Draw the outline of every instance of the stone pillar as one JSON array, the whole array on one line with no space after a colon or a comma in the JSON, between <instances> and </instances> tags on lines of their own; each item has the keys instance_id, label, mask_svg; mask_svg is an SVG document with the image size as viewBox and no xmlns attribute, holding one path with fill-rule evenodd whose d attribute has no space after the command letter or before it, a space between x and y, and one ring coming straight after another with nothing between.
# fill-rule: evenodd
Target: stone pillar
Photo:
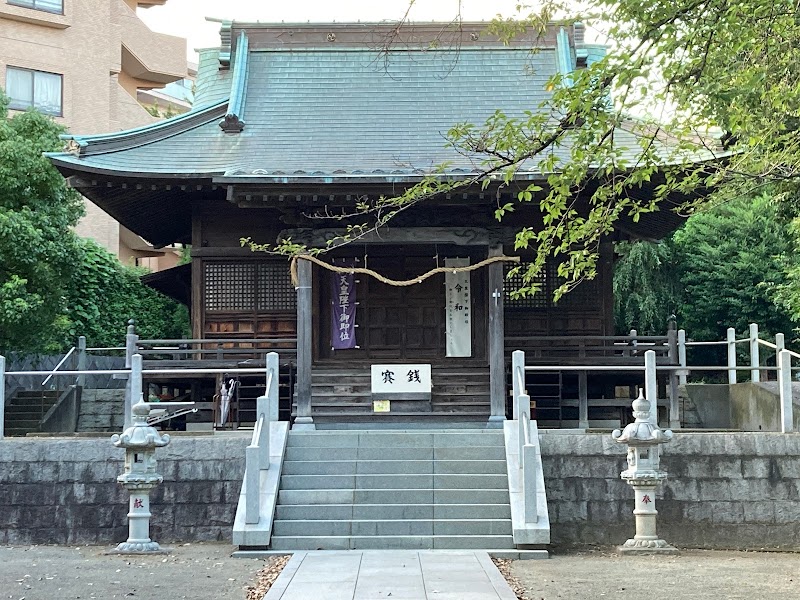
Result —
<instances>
[{"instance_id":1,"label":"stone pillar","mask_svg":"<svg viewBox=\"0 0 800 600\"><path fill-rule=\"evenodd\" d=\"M658 424L658 412L657 408L658 390L657 380L656 355L652 349L645 352L645 395L649 402L650 420L653 424Z\"/></svg>"},{"instance_id":2,"label":"stone pillar","mask_svg":"<svg viewBox=\"0 0 800 600\"><path fill-rule=\"evenodd\" d=\"M686 385L687 381L688 372L685 367L687 366L686 337L686 331L681 328L678 332L678 358L680 366L684 368L679 373L679 385Z\"/></svg>"},{"instance_id":3,"label":"stone pillar","mask_svg":"<svg viewBox=\"0 0 800 600\"><path fill-rule=\"evenodd\" d=\"M135 332L135 319L129 319L126 336L126 352L125 369L131 369L133 356L137 350L138 336ZM138 396L135 396L131 388L132 381L132 377L129 375L127 380L124 405L124 428L126 429L131 426L131 421L132 407L135 401L138 400Z\"/></svg>"},{"instance_id":4,"label":"stone pillar","mask_svg":"<svg viewBox=\"0 0 800 600\"><path fill-rule=\"evenodd\" d=\"M778 357L778 369L779 389L781 408L781 432L786 433L794 431L793 404L792 382L791 361L791 355L790 351L784 349L779 352Z\"/></svg>"},{"instance_id":5,"label":"stone pillar","mask_svg":"<svg viewBox=\"0 0 800 600\"><path fill-rule=\"evenodd\" d=\"M737 373L736 368L737 364L736 353L736 332L734 328L728 328L726 332L727 357L728 367L728 380L731 385L737 383Z\"/></svg>"},{"instance_id":6,"label":"stone pillar","mask_svg":"<svg viewBox=\"0 0 800 600\"><path fill-rule=\"evenodd\" d=\"M579 419L578 428L583 429L589 429L588 408L588 394L587 371L578 371L578 395Z\"/></svg>"},{"instance_id":7,"label":"stone pillar","mask_svg":"<svg viewBox=\"0 0 800 600\"><path fill-rule=\"evenodd\" d=\"M77 371L83 371L87 370L87 351L86 336L79 336L77 347ZM80 387L84 389L86 381L86 375L82 373L76 377L76 384Z\"/></svg>"},{"instance_id":8,"label":"stone pillar","mask_svg":"<svg viewBox=\"0 0 800 600\"><path fill-rule=\"evenodd\" d=\"M527 393L525 385L526 380L525 371L525 353L521 350L514 350L512 354L512 402L513 420L519 420L519 396Z\"/></svg>"},{"instance_id":9,"label":"stone pillar","mask_svg":"<svg viewBox=\"0 0 800 600\"><path fill-rule=\"evenodd\" d=\"M297 414L294 424L294 429L303 430L311 430L315 429L311 414L312 400L311 375L312 359L312 263L300 257L297 261L298 274L297 297L297 382L295 387L297 400Z\"/></svg>"},{"instance_id":10,"label":"stone pillar","mask_svg":"<svg viewBox=\"0 0 800 600\"><path fill-rule=\"evenodd\" d=\"M751 371L751 381L757 384L760 380L760 371L759 342L759 331L757 323L751 323L749 326L749 339Z\"/></svg>"},{"instance_id":11,"label":"stone pillar","mask_svg":"<svg viewBox=\"0 0 800 600\"><path fill-rule=\"evenodd\" d=\"M670 370L668 373L668 383L669 413L668 418L670 428L675 429L680 428L679 398L678 391L679 381L678 376L678 370ZM671 315L668 322L668 329L667 333L668 341L668 354L670 366L674 366L680 364L679 355L679 349L678 334L675 316Z\"/></svg>"},{"instance_id":12,"label":"stone pillar","mask_svg":"<svg viewBox=\"0 0 800 600\"><path fill-rule=\"evenodd\" d=\"M491 408L488 427L501 427L506 418L506 390L504 336L504 282L503 263L497 262L487 266L487 286L489 295L488 328L488 348L490 375L490 403ZM502 246L489 248L488 257L501 256L503 252Z\"/></svg>"}]
</instances>

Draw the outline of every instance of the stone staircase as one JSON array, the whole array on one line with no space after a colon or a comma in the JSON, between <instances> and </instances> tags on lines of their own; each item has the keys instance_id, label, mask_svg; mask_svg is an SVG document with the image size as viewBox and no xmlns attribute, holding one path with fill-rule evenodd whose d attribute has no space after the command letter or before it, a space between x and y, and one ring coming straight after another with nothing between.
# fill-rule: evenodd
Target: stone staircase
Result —
<instances>
[{"instance_id":1,"label":"stone staircase","mask_svg":"<svg viewBox=\"0 0 800 600\"><path fill-rule=\"evenodd\" d=\"M5 436L24 436L29 433L38 432L42 418L57 401L60 393L56 390L18 390L9 401L5 408Z\"/></svg>"},{"instance_id":2,"label":"stone staircase","mask_svg":"<svg viewBox=\"0 0 800 600\"><path fill-rule=\"evenodd\" d=\"M433 416L445 415L449 419L463 422L488 420L490 412L489 372L487 367L464 366L445 366L433 365L432 370L432 392L430 401L408 400L391 400L391 412L381 414L379 418L384 421L413 421L428 420ZM312 417L323 422L348 422L375 421L371 391L370 366L344 368L340 366L314 366L312 373Z\"/></svg>"},{"instance_id":3,"label":"stone staircase","mask_svg":"<svg viewBox=\"0 0 800 600\"><path fill-rule=\"evenodd\" d=\"M270 549L275 550L340 549L477 549L497 550L514 548L503 432L495 430L461 430L380 431L376 430L290 432L281 477Z\"/></svg>"}]
</instances>

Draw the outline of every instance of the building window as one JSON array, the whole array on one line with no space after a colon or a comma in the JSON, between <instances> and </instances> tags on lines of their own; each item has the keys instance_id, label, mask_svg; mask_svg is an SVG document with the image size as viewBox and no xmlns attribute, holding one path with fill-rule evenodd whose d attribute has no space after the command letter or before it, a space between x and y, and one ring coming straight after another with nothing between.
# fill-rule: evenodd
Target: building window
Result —
<instances>
[{"instance_id":1,"label":"building window","mask_svg":"<svg viewBox=\"0 0 800 600\"><path fill-rule=\"evenodd\" d=\"M523 274L531 263L523 262L518 265L505 263L505 288L504 299L505 307L511 309L547 309L553 307L579 309L594 306L600 297L601 293L598 279L586 280L581 283L574 289L562 297L556 305L553 300L553 296L556 289L564 281L558 274L558 266L556 262L548 260L543 270L532 281L540 286L540 291L534 294L515 298L512 291L518 289L525 285ZM520 268L514 275L509 275L510 271L516 267Z\"/></svg>"},{"instance_id":2,"label":"building window","mask_svg":"<svg viewBox=\"0 0 800 600\"><path fill-rule=\"evenodd\" d=\"M208 312L255 312L292 311L296 310L296 293L290 277L288 265L285 261L261 262L208 262L204 264L205 287L205 307Z\"/></svg>"},{"instance_id":3,"label":"building window","mask_svg":"<svg viewBox=\"0 0 800 600\"><path fill-rule=\"evenodd\" d=\"M60 14L63 14L63 0L8 0L9 4L30 8L38 10Z\"/></svg>"},{"instance_id":4,"label":"building window","mask_svg":"<svg viewBox=\"0 0 800 600\"><path fill-rule=\"evenodd\" d=\"M6 92L10 99L9 108L20 110L35 108L43 113L58 116L62 116L62 76L58 74L12 67L8 67L6 75Z\"/></svg>"}]
</instances>

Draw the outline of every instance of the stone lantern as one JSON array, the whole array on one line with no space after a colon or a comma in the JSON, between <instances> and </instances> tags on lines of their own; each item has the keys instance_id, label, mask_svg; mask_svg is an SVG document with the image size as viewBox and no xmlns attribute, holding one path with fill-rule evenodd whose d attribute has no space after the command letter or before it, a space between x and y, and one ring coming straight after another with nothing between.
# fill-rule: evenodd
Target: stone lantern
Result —
<instances>
[{"instance_id":1,"label":"stone lantern","mask_svg":"<svg viewBox=\"0 0 800 600\"><path fill-rule=\"evenodd\" d=\"M159 544L151 540L149 534L150 519L149 500L150 491L164 479L156 470L155 448L166 446L170 440L169 435L162 435L154 428L146 423L151 407L141 399L132 409L132 425L120 435L116 434L111 437L114 446L125 448L126 452L124 468L124 473L117 478L118 482L129 491L130 495L128 519L129 519L129 539L117 545L116 553L164 553Z\"/></svg>"},{"instance_id":2,"label":"stone lantern","mask_svg":"<svg viewBox=\"0 0 800 600\"><path fill-rule=\"evenodd\" d=\"M627 458L628 468L619 475L635 490L635 507L636 535L628 540L618 549L621 554L677 554L678 550L656 535L656 524L655 491L660 482L667 478L667 473L660 469L660 452L659 445L669 442L673 436L672 430L662 430L650 420L650 411L651 403L641 395L632 403L635 422L628 424L622 431L616 430L612 432L612 438L619 443L624 443L628 445Z\"/></svg>"}]
</instances>

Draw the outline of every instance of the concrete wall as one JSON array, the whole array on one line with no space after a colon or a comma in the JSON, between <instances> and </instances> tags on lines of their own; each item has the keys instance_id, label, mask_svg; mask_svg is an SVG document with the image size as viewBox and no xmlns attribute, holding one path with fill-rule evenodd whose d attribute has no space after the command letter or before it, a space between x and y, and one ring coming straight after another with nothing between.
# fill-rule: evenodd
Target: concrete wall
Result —
<instances>
[{"instance_id":1,"label":"concrete wall","mask_svg":"<svg viewBox=\"0 0 800 600\"><path fill-rule=\"evenodd\" d=\"M0 544L64 543L109 544L127 539L127 515L128 494L115 480L121 474L124 451L114 447L108 439L7 439L0 441ZM230 540L244 468L244 452L250 437L173 437L170 445L157 451L159 470L165 480L152 494L152 536L158 542L216 540Z\"/></svg>"},{"instance_id":2,"label":"concrete wall","mask_svg":"<svg viewBox=\"0 0 800 600\"><path fill-rule=\"evenodd\" d=\"M763 382L759 383L745 382L732 385L722 384L690 384L685 386L687 395L695 406L704 428L729 428L743 431L762 432L776 432L781 430L780 397L777 382ZM793 383L794 423L795 432L800 429L800 383Z\"/></svg>"},{"instance_id":3,"label":"concrete wall","mask_svg":"<svg viewBox=\"0 0 800 600\"><path fill-rule=\"evenodd\" d=\"M664 449L662 463L670 475L666 484L657 491L658 533L670 543L680 547L713 548L800 548L800 434L742 433L679 433ZM555 545L605 545L622 543L634 534L633 492L618 476L626 466L623 449L606 434L566 434L546 433L541 436L542 457L552 526L551 539Z\"/></svg>"},{"instance_id":4,"label":"concrete wall","mask_svg":"<svg viewBox=\"0 0 800 600\"><path fill-rule=\"evenodd\" d=\"M726 384L687 384L685 387L687 395L692 402L700 419L703 428L714 429L726 429L731 428L730 386Z\"/></svg>"}]
</instances>

